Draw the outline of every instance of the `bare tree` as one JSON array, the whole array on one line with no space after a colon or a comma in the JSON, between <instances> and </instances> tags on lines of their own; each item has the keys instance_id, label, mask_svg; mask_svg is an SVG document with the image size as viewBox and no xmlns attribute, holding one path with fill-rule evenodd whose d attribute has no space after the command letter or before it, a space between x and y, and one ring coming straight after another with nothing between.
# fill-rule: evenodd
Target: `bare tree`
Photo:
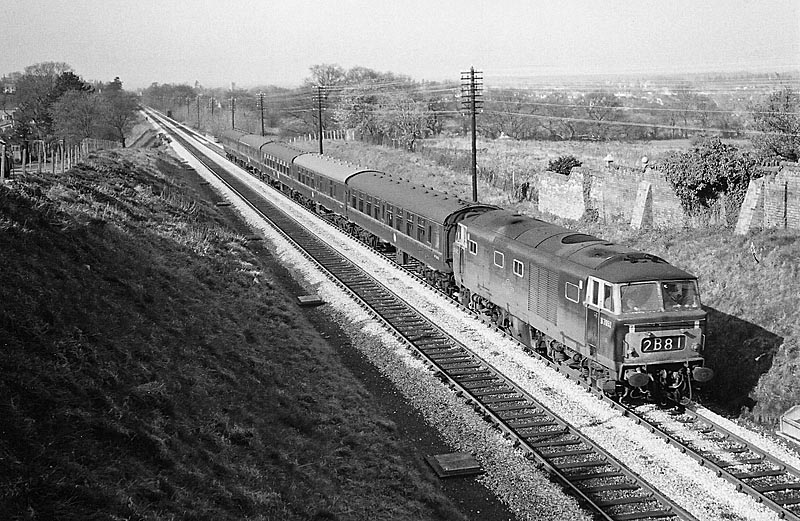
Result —
<instances>
[{"instance_id":1,"label":"bare tree","mask_svg":"<svg viewBox=\"0 0 800 521\"><path fill-rule=\"evenodd\" d=\"M597 91L584 95L582 102L586 114L588 118L599 122L593 126L595 136L605 140L609 133L609 127L605 122L609 120L615 119L616 109L622 105L619 99L612 93L601 91Z\"/></svg>"},{"instance_id":2,"label":"bare tree","mask_svg":"<svg viewBox=\"0 0 800 521\"><path fill-rule=\"evenodd\" d=\"M76 90L70 90L61 96L53 105L51 111L53 116L56 136L75 144L85 138L96 137L103 112L101 100L97 94Z\"/></svg>"},{"instance_id":3,"label":"bare tree","mask_svg":"<svg viewBox=\"0 0 800 521\"><path fill-rule=\"evenodd\" d=\"M120 141L122 147L126 147L125 133L131 129L136 119L136 113L138 106L138 98L135 94L124 91L110 90L112 91L105 91L102 95L102 110L103 120L108 127L112 130L112 134L116 140Z\"/></svg>"},{"instance_id":4,"label":"bare tree","mask_svg":"<svg viewBox=\"0 0 800 521\"><path fill-rule=\"evenodd\" d=\"M754 135L752 141L756 149L763 155L769 157L775 157L791 161L798 161L800 157L800 106L800 94L789 86L771 94L761 103L753 107L751 114L753 119L755 128L763 133Z\"/></svg>"},{"instance_id":5,"label":"bare tree","mask_svg":"<svg viewBox=\"0 0 800 521\"><path fill-rule=\"evenodd\" d=\"M320 64L310 67L311 77L306 79L304 83L307 86L335 86L344 83L346 76L345 70L337 64Z\"/></svg>"}]
</instances>

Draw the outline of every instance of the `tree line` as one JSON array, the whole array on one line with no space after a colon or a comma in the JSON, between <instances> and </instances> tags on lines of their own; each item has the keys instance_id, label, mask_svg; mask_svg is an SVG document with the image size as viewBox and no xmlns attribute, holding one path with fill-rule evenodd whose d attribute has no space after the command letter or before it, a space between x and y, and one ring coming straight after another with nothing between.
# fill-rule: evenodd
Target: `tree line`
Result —
<instances>
[{"instance_id":1,"label":"tree line","mask_svg":"<svg viewBox=\"0 0 800 521\"><path fill-rule=\"evenodd\" d=\"M79 144L84 138L92 138L116 141L125 147L125 134L135 122L139 99L136 94L125 91L118 76L109 82L87 82L74 72L71 66L62 62L43 62L26 67L22 73L15 74L15 92L3 93L0 101L5 112L13 108L13 126L0 136L8 143L18 144L23 148L36 153L37 148L31 145L37 141L49 145L62 141L66 146Z\"/></svg>"},{"instance_id":2,"label":"tree line","mask_svg":"<svg viewBox=\"0 0 800 521\"><path fill-rule=\"evenodd\" d=\"M695 81L673 80L594 83L584 87L554 86L529 89L515 88L491 88L484 92L484 108L479 117L479 132L487 138L508 137L517 139L572 140L647 140L689 138L703 135L725 138L751 138L758 149L791 160L797 160L797 92L788 86L770 93L764 89L776 84L775 78L747 75L732 87L726 78L699 78ZM146 103L172 112L177 117L215 132L234 125L241 130L257 133L264 127L268 133L290 136L316 132L319 128L318 111L322 104L322 125L326 130L341 129L354 130L366 139L380 142L389 139L412 151L419 139L446 133L456 134L467 132L467 120L460 108L459 85L455 82L417 82L406 76L359 67L346 69L334 64L321 64L310 67L310 75L300 88L257 87L250 89L206 89L199 85L152 85L142 93Z\"/></svg>"}]
</instances>

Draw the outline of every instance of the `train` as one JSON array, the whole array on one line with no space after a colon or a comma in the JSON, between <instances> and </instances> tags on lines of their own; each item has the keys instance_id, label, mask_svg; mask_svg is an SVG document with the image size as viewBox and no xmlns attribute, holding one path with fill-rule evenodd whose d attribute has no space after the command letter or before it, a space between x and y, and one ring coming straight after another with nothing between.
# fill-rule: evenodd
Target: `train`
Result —
<instances>
[{"instance_id":1,"label":"train","mask_svg":"<svg viewBox=\"0 0 800 521\"><path fill-rule=\"evenodd\" d=\"M715 372L704 364L707 317L701 303L697 277L656 256L489 204L471 201L374 169L366 168L300 148L273 138L227 129L217 137L228 159L374 248L394 256L397 262L424 277L429 283L492 322L533 351L558 364L567 364L610 397L679 404L691 399L697 388L712 380Z\"/></svg>"}]
</instances>

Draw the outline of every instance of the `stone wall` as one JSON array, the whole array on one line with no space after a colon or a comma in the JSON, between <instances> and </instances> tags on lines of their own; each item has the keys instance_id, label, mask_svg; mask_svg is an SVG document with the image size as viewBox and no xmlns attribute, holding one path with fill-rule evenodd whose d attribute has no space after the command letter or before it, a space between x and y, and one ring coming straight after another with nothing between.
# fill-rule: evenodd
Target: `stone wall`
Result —
<instances>
[{"instance_id":1,"label":"stone wall","mask_svg":"<svg viewBox=\"0 0 800 521\"><path fill-rule=\"evenodd\" d=\"M583 188L584 180L584 172L574 168L569 176L553 172L543 172L538 181L538 207L540 211L562 217L576 220L581 218L586 210Z\"/></svg>"},{"instance_id":2,"label":"stone wall","mask_svg":"<svg viewBox=\"0 0 800 521\"><path fill-rule=\"evenodd\" d=\"M649 168L644 170L612 166L601 170L594 170L584 167L574 168L569 176L546 172L539 181L539 210L566 218L577 219L581 218L587 209L596 213L601 222L626 222L638 227L683 225L685 221L682 207L670 184L666 181L661 173ZM584 183L590 183L587 191L588 197L584 197ZM641 201L643 207L637 208L637 200Z\"/></svg>"},{"instance_id":3,"label":"stone wall","mask_svg":"<svg viewBox=\"0 0 800 521\"><path fill-rule=\"evenodd\" d=\"M800 229L800 165L796 163L782 163L780 167L767 169L767 175L751 182L737 222L736 233L745 234L754 229L763 228L783 228Z\"/></svg>"},{"instance_id":4,"label":"stone wall","mask_svg":"<svg viewBox=\"0 0 800 521\"><path fill-rule=\"evenodd\" d=\"M585 167L574 168L569 176L548 172L543 173L538 180L539 211L571 219L581 219L587 211L595 213L601 222L624 222L636 228L687 226L693 223L684 213L679 200L670 184L661 173L653 169L636 169L612 166L596 171ZM759 227L772 227L800 229L800 163L782 163L780 167L768 168L766 176L751 182L746 198L739 213L736 232L742 234ZM713 218L724 222L724 212Z\"/></svg>"}]
</instances>

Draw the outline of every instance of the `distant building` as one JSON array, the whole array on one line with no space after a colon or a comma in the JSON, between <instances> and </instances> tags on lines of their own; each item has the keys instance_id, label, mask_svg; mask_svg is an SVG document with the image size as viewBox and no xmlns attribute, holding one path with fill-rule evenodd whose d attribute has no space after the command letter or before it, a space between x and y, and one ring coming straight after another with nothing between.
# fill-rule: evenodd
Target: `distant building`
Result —
<instances>
[{"instance_id":1,"label":"distant building","mask_svg":"<svg viewBox=\"0 0 800 521\"><path fill-rule=\"evenodd\" d=\"M12 73L9 75L3 75L0 79L0 91L4 94L14 94L16 91L16 86L17 82L21 75L21 73Z\"/></svg>"},{"instance_id":2,"label":"distant building","mask_svg":"<svg viewBox=\"0 0 800 521\"><path fill-rule=\"evenodd\" d=\"M17 109L16 107L7 108L3 107L0 110L0 133L14 126L14 115Z\"/></svg>"}]
</instances>

